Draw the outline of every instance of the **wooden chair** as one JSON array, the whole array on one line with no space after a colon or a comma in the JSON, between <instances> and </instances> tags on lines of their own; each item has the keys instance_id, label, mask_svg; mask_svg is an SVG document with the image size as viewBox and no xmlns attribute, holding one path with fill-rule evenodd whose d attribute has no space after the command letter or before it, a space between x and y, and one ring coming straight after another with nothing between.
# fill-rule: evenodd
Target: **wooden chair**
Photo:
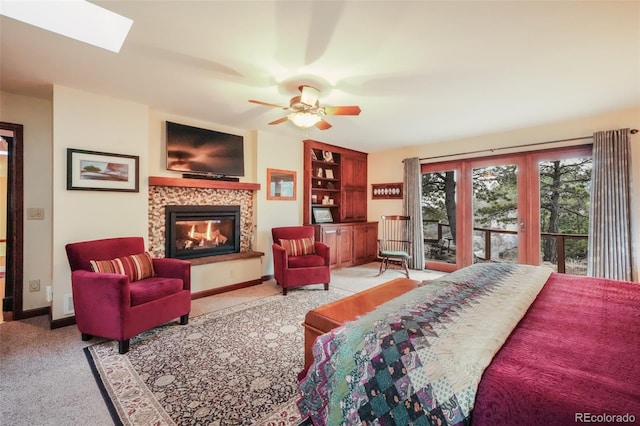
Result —
<instances>
[{"instance_id":1,"label":"wooden chair","mask_svg":"<svg viewBox=\"0 0 640 426\"><path fill-rule=\"evenodd\" d=\"M383 215L381 218L381 232L378 241L378 255L381 259L380 271L378 275L380 275L388 269L390 264L399 263L404 270L406 276L409 278L408 261L412 256L410 255L412 243L409 238L409 229L410 217L397 215Z\"/></svg>"}]
</instances>

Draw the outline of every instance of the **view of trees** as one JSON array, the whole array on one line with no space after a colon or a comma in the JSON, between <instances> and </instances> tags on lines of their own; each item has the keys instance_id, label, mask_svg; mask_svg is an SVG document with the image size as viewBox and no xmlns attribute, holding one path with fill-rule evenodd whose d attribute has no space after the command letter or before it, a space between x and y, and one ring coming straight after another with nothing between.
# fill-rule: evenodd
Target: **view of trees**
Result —
<instances>
[{"instance_id":1,"label":"view of trees","mask_svg":"<svg viewBox=\"0 0 640 426\"><path fill-rule=\"evenodd\" d=\"M591 157L542 162L539 165L540 181L540 204L541 244L542 261L556 263L558 258L555 234L587 235L588 231L589 215L589 196L591 173ZM518 225L517 204L517 167L513 165L506 165L473 169L474 227L516 230ZM450 225L450 232L455 242L456 224L455 218L456 206L455 194L456 188L455 174L452 170L447 172L429 173L423 175L423 217L425 221ZM581 260L585 259L588 239L584 238L566 239L564 251L566 258Z\"/></svg>"}]
</instances>

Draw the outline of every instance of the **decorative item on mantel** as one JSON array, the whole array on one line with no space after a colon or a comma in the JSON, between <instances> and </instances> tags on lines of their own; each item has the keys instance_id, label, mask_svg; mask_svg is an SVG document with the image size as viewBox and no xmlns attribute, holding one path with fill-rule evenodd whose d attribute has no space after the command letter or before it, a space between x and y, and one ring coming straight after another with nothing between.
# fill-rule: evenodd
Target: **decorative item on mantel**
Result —
<instances>
[{"instance_id":1,"label":"decorative item on mantel","mask_svg":"<svg viewBox=\"0 0 640 426\"><path fill-rule=\"evenodd\" d=\"M390 183L372 184L372 199L403 199L403 182L398 183Z\"/></svg>"}]
</instances>

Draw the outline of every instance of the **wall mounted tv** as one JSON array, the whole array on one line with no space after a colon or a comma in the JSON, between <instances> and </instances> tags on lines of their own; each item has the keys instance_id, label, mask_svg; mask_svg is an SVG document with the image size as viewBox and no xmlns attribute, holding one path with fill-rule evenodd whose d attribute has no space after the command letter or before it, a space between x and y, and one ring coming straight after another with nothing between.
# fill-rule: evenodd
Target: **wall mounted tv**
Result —
<instances>
[{"instance_id":1,"label":"wall mounted tv","mask_svg":"<svg viewBox=\"0 0 640 426\"><path fill-rule=\"evenodd\" d=\"M243 136L235 135L166 121L166 127L167 169L171 171L178 171L185 172L185 177L206 177L219 178L244 176Z\"/></svg>"}]
</instances>

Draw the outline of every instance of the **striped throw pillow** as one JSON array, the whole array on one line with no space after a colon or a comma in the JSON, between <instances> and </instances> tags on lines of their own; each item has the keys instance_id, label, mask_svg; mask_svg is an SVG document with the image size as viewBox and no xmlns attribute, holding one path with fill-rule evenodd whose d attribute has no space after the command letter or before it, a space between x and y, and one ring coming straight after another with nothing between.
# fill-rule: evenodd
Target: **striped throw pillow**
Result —
<instances>
[{"instance_id":1,"label":"striped throw pillow","mask_svg":"<svg viewBox=\"0 0 640 426\"><path fill-rule=\"evenodd\" d=\"M287 252L288 256L298 256L302 255L315 254L314 238L313 237L309 238L305 238L288 240L286 239L280 239L280 244Z\"/></svg>"},{"instance_id":2,"label":"striped throw pillow","mask_svg":"<svg viewBox=\"0 0 640 426\"><path fill-rule=\"evenodd\" d=\"M111 273L126 275L130 281L135 281L151 277L155 275L151 255L147 252L139 254L117 258L110 260L90 260L91 267L94 272Z\"/></svg>"}]
</instances>

